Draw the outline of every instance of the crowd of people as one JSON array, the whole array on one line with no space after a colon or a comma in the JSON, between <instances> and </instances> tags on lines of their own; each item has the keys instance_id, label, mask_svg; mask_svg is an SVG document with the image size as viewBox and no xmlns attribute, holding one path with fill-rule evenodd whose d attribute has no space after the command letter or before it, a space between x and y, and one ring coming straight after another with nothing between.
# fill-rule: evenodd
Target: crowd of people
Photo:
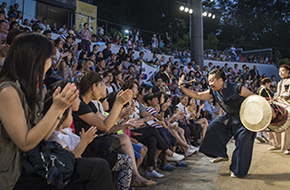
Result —
<instances>
[{"instance_id":1,"label":"crowd of people","mask_svg":"<svg viewBox=\"0 0 290 190\"><path fill-rule=\"evenodd\" d=\"M13 164L0 164L0 189L43 189L52 187L41 177L27 173L20 164L20 158L21 152L26 152L31 150L43 140L57 142L64 148L72 152L77 160L71 182L67 184L66 189L79 189L84 186L88 189L132 189L136 187L148 187L156 185L155 181L146 179L139 174L138 168L142 165L146 168L145 177L150 178L160 178L164 177L163 171L174 171L181 167L188 167L184 158L195 155L205 136L209 124L218 117L225 114L217 100L198 100L183 94L178 82L181 77L184 82L185 88L198 92L206 91L210 89L208 76L210 71L222 71L225 77L225 81L234 84L239 84L253 93L259 93L260 88L266 86L270 93L274 93L278 90L274 75L269 78L264 74L260 75L256 65L251 69L245 64L240 71L237 64L232 68L226 63L224 67L216 66L211 63L201 69L193 59L190 63L174 61L172 56L167 61L164 55L159 60L157 52L154 53L152 59L148 61L151 66L158 69L145 84L141 83L144 52L140 52L139 57L134 57L132 44L125 47L120 47L119 52L112 52L110 42L106 42L106 48L100 51L97 44L90 50L90 32L86 22L80 34L82 41L75 44L77 34L73 30L66 33L64 26L57 40L51 40L51 31L47 30L42 34L36 31L32 32L19 28L12 27L12 20L8 34L1 33L8 26L4 18L0 23L0 30L2 43L0 47L0 59L1 63L0 78L0 131L0 141L1 163L9 162ZM47 24L43 22L47 29Z\"/></svg>"},{"instance_id":2,"label":"crowd of people","mask_svg":"<svg viewBox=\"0 0 290 190\"><path fill-rule=\"evenodd\" d=\"M276 59L272 59L274 58L264 53L261 55L249 54L251 55L247 56L241 53L237 53L236 49L233 45L230 49L227 49L222 51L218 50L214 51L213 50L204 52L204 59L209 60L221 61L238 62L256 63L265 64L274 64L278 62L281 57L281 55L278 50L277 54Z\"/></svg>"},{"instance_id":3,"label":"crowd of people","mask_svg":"<svg viewBox=\"0 0 290 190\"><path fill-rule=\"evenodd\" d=\"M207 60L217 61L230 62L240 62L251 63L270 64L274 64L278 62L281 58L281 55L279 51L276 52L276 58L274 58L265 53L261 52L254 54L247 55L237 51L237 49L233 46L230 48L228 48L224 50L205 50L204 53L204 59ZM191 51L185 48L180 51L177 50L173 51L173 56L182 60L186 60L186 58L190 58L191 56Z\"/></svg>"}]
</instances>

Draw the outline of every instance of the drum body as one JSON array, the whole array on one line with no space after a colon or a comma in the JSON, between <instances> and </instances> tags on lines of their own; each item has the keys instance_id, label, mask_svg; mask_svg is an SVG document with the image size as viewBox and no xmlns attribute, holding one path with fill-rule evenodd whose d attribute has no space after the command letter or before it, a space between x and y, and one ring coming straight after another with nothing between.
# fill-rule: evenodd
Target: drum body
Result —
<instances>
[{"instance_id":1,"label":"drum body","mask_svg":"<svg viewBox=\"0 0 290 190\"><path fill-rule=\"evenodd\" d=\"M279 100L271 102L272 106L273 109L277 109L276 112L278 111L277 117L275 119L271 120L271 122L268 127L271 131L278 133L285 132L290 126L290 106L287 99L280 99Z\"/></svg>"},{"instance_id":2,"label":"drum body","mask_svg":"<svg viewBox=\"0 0 290 190\"><path fill-rule=\"evenodd\" d=\"M241 121L246 128L251 131L256 132L262 131L267 128L271 131L278 133L285 132L290 126L290 105L287 99L282 98L278 100L273 100L267 101L264 97L256 95L251 95L244 100L241 106L240 111L240 115ZM276 118L272 119L273 114L276 114Z\"/></svg>"}]
</instances>

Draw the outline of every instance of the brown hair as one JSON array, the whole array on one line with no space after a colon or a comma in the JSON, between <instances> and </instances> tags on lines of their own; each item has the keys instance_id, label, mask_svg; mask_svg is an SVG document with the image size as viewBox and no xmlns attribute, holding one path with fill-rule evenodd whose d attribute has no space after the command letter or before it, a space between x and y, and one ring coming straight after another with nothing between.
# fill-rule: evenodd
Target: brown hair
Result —
<instances>
[{"instance_id":1,"label":"brown hair","mask_svg":"<svg viewBox=\"0 0 290 190\"><path fill-rule=\"evenodd\" d=\"M84 95L90 88L93 84L94 84L98 85L102 80L102 78L98 73L91 71L87 72L83 72L79 75L77 77L77 83L76 83L79 89L80 95Z\"/></svg>"},{"instance_id":2,"label":"brown hair","mask_svg":"<svg viewBox=\"0 0 290 190\"><path fill-rule=\"evenodd\" d=\"M124 91L128 89L132 89L135 83L139 89L139 85L138 82L137 82L133 79L131 79L126 81L122 84L121 89L121 90L125 90Z\"/></svg>"}]
</instances>

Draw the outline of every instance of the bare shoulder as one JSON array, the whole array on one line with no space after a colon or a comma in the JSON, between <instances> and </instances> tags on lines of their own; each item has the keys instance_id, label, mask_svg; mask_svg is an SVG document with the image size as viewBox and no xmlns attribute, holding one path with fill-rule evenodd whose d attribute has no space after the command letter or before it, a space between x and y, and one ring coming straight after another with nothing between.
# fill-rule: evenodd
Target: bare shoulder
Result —
<instances>
[{"instance_id":1,"label":"bare shoulder","mask_svg":"<svg viewBox=\"0 0 290 190\"><path fill-rule=\"evenodd\" d=\"M4 88L0 91L0 102L2 99L2 101L6 101L6 99L4 100L4 98L12 98L18 97L18 94L16 89L12 86L8 86Z\"/></svg>"},{"instance_id":2,"label":"bare shoulder","mask_svg":"<svg viewBox=\"0 0 290 190\"><path fill-rule=\"evenodd\" d=\"M7 86L0 91L0 118L1 122L4 118L3 117L7 118L11 116L11 114L13 115L17 113L18 115L22 115L23 113L22 104L16 89L15 88L11 86Z\"/></svg>"}]
</instances>

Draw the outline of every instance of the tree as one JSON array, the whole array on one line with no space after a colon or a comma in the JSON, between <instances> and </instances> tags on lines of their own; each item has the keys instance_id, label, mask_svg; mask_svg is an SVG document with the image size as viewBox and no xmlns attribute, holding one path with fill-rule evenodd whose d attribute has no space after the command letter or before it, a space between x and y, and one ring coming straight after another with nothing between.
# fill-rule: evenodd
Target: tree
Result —
<instances>
[{"instance_id":1,"label":"tree","mask_svg":"<svg viewBox=\"0 0 290 190\"><path fill-rule=\"evenodd\" d=\"M216 46L219 41L217 37L217 36L212 33L208 35L207 40L204 41L204 49L212 49L216 50L217 49Z\"/></svg>"}]
</instances>

